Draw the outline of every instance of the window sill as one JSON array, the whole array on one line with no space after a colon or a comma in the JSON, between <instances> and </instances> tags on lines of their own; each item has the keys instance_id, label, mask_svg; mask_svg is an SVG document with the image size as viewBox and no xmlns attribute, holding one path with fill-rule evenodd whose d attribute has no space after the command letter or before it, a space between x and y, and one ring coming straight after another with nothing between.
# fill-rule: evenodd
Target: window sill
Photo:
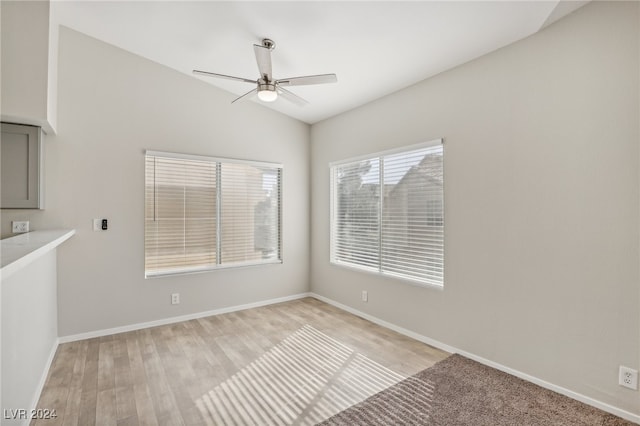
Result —
<instances>
[{"instance_id":1,"label":"window sill","mask_svg":"<svg viewBox=\"0 0 640 426\"><path fill-rule=\"evenodd\" d=\"M172 276L198 274L202 273L235 268L243 268L267 265L282 264L283 260L274 260L272 261L267 261L258 263L252 262L240 263L236 263L225 265L210 266L197 268L179 269L167 270L163 271L145 272L145 279L168 277Z\"/></svg>"},{"instance_id":2,"label":"window sill","mask_svg":"<svg viewBox=\"0 0 640 426\"><path fill-rule=\"evenodd\" d=\"M353 271L362 272L380 277L393 279L417 287L425 288L443 291L445 285L429 281L422 281L410 278L397 274L386 272L381 272L374 268L363 267L335 261L330 261L330 264L335 266Z\"/></svg>"}]
</instances>

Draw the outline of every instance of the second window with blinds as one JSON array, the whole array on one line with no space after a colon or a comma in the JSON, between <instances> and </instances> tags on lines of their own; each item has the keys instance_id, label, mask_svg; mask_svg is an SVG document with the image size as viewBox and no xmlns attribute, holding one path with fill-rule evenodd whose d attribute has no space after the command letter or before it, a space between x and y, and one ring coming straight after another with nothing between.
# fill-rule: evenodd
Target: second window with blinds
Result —
<instances>
[{"instance_id":1,"label":"second window with blinds","mask_svg":"<svg viewBox=\"0 0 640 426\"><path fill-rule=\"evenodd\" d=\"M281 263L281 188L282 166L278 164L225 159L151 151L147 151L145 157L145 277L205 271L223 267L251 265L269 263Z\"/></svg>"},{"instance_id":2,"label":"second window with blinds","mask_svg":"<svg viewBox=\"0 0 640 426\"><path fill-rule=\"evenodd\" d=\"M444 200L443 145L440 139L427 143L330 164L331 184L331 218L330 259L332 263L352 267L412 281L421 284L443 287L444 277Z\"/></svg>"}]
</instances>

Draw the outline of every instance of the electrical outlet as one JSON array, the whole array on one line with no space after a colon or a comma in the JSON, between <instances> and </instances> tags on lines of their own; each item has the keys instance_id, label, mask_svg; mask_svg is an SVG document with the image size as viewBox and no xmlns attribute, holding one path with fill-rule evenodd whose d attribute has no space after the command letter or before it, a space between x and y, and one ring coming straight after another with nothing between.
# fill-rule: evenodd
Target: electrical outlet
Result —
<instances>
[{"instance_id":1,"label":"electrical outlet","mask_svg":"<svg viewBox=\"0 0 640 426\"><path fill-rule=\"evenodd\" d=\"M364 291L363 289L361 297L363 302L367 302L368 300L368 293L365 289Z\"/></svg>"},{"instance_id":2,"label":"electrical outlet","mask_svg":"<svg viewBox=\"0 0 640 426\"><path fill-rule=\"evenodd\" d=\"M174 305L179 304L180 302L180 294L178 293L173 293L171 296L171 304Z\"/></svg>"},{"instance_id":3,"label":"electrical outlet","mask_svg":"<svg viewBox=\"0 0 640 426\"><path fill-rule=\"evenodd\" d=\"M29 232L29 221L12 221L12 233L25 233Z\"/></svg>"},{"instance_id":4,"label":"electrical outlet","mask_svg":"<svg viewBox=\"0 0 640 426\"><path fill-rule=\"evenodd\" d=\"M635 390L639 389L638 388L638 371L624 366L619 366L619 385Z\"/></svg>"}]
</instances>

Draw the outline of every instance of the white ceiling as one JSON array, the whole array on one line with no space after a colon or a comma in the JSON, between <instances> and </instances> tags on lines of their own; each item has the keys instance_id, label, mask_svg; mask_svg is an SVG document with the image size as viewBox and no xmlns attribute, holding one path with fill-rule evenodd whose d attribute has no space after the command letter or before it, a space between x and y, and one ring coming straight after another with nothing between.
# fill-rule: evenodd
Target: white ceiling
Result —
<instances>
[{"instance_id":1,"label":"white ceiling","mask_svg":"<svg viewBox=\"0 0 640 426\"><path fill-rule=\"evenodd\" d=\"M271 38L277 45L272 55L274 79L335 72L339 82L332 84L289 88L311 103L301 108L282 99L264 105L305 122L313 123L371 101L526 37L583 5L587 1L414 1L296 2L192 1L54 1L51 5L52 24L66 26L187 74L196 69L253 79L259 78L252 45L259 44L262 38ZM220 79L193 76L239 96L254 88L251 84Z\"/></svg>"}]
</instances>

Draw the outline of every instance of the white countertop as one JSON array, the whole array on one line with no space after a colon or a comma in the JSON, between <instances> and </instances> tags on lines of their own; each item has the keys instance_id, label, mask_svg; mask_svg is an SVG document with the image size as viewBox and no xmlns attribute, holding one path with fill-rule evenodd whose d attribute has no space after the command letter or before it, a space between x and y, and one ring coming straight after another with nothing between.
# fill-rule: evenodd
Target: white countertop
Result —
<instances>
[{"instance_id":1,"label":"white countertop","mask_svg":"<svg viewBox=\"0 0 640 426\"><path fill-rule=\"evenodd\" d=\"M0 275L2 279L6 278L44 254L52 250L75 234L75 230L44 230L40 231L34 231L1 240L0 245L1 264Z\"/></svg>"}]
</instances>

